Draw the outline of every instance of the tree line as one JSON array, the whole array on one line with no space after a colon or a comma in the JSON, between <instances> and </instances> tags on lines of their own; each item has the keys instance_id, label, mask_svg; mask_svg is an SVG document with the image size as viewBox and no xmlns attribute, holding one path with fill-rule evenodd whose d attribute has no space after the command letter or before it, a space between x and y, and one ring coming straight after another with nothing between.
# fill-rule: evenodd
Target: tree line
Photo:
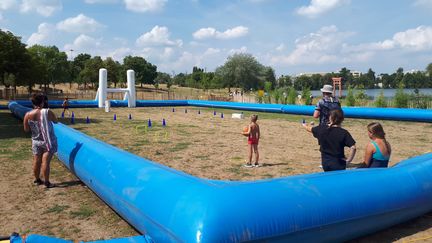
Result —
<instances>
[{"instance_id":1,"label":"tree line","mask_svg":"<svg viewBox=\"0 0 432 243\"><path fill-rule=\"evenodd\" d=\"M260 63L250 54L240 53L230 56L222 66L217 67L214 72L208 72L204 69L199 67L193 67L191 73L170 74L157 71L157 66L138 56L126 56L121 63L110 57L103 59L99 56L94 56L84 53L78 55L72 60L68 60L66 53L61 51L55 46L48 46L36 45L29 47L22 43L20 38L7 31L0 30L0 84L8 87L27 86L30 93L36 84L44 88L61 83L75 83L86 89L91 88L96 89L98 84L98 70L105 67L108 71L108 82L115 87L124 85L126 81L126 70L133 69L136 75L136 84L150 84L158 88L160 84L166 84L169 89L172 84L183 86L204 89L227 88L234 88L249 91L263 89L267 92L276 92L280 97L286 91L284 96L289 93L291 89L304 91L320 89L323 85L332 83L332 77L342 77L344 89L353 88L359 89L382 88L396 88L400 87L411 88L432 88L432 63L428 64L425 70L405 73L403 69L399 68L392 74L377 74L370 68L367 73L356 77L345 67L338 72L297 76L283 75L277 78L273 68Z\"/></svg>"}]
</instances>

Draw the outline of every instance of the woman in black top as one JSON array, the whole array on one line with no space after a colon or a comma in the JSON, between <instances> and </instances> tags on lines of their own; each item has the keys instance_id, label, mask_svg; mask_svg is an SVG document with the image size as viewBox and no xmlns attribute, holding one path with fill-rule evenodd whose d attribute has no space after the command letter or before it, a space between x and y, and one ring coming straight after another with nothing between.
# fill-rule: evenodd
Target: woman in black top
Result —
<instances>
[{"instance_id":1,"label":"woman in black top","mask_svg":"<svg viewBox=\"0 0 432 243\"><path fill-rule=\"evenodd\" d=\"M323 125L314 127L309 126L304 123L303 125L307 131L311 132L315 138L317 138L320 145L320 148L322 160L322 166L324 171L345 170L346 168L346 164L351 162L355 156L356 150L355 141L347 130L340 127L344 119L343 111L338 109L330 111L330 116L329 118L330 122L328 126ZM350 147L350 154L347 160L344 153L344 147Z\"/></svg>"}]
</instances>

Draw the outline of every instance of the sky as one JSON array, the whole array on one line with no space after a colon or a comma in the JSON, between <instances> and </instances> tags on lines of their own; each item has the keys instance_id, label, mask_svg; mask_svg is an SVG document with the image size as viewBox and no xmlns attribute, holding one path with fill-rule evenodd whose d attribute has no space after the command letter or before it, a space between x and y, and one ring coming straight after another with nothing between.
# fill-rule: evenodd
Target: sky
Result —
<instances>
[{"instance_id":1,"label":"sky","mask_svg":"<svg viewBox=\"0 0 432 243\"><path fill-rule=\"evenodd\" d=\"M111 57L121 62L126 55L141 56L158 67L158 71L174 74L181 73L191 73L194 65L209 71L213 71L224 64L229 57L237 53L245 53L253 55L261 64L272 67L278 75L296 75L300 73L329 72L336 72L345 67L353 71L367 72L370 67L378 74L395 72L401 66L405 71L412 70L423 71L432 60L432 0L213 0L0 0L0 29L9 31L20 38L28 47L37 44L48 46L55 45L72 59L80 53L87 53L93 56Z\"/></svg>"}]
</instances>

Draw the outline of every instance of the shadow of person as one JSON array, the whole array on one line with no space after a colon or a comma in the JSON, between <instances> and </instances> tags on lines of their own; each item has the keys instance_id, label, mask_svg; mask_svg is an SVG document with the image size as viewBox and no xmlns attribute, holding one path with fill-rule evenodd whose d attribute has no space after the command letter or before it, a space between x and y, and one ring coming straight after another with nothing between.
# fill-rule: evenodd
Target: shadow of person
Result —
<instances>
[{"instance_id":1,"label":"shadow of person","mask_svg":"<svg viewBox=\"0 0 432 243\"><path fill-rule=\"evenodd\" d=\"M74 186L79 186L77 185L84 186L86 185L81 181L79 180L75 180L73 181L69 181L65 182L55 183L55 187L64 188Z\"/></svg>"},{"instance_id":2,"label":"shadow of person","mask_svg":"<svg viewBox=\"0 0 432 243\"><path fill-rule=\"evenodd\" d=\"M77 154L81 147L82 147L83 143L76 143L75 146L70 153L69 158L69 164L70 168L69 168L72 173L76 176L75 165L75 159Z\"/></svg>"}]
</instances>

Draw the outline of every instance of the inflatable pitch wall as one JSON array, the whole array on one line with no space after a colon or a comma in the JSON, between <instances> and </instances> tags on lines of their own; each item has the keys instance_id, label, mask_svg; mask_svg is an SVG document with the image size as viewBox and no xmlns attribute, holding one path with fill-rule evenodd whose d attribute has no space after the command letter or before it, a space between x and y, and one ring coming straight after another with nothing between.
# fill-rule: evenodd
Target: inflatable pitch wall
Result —
<instances>
[{"instance_id":1,"label":"inflatable pitch wall","mask_svg":"<svg viewBox=\"0 0 432 243\"><path fill-rule=\"evenodd\" d=\"M58 158L90 188L120 215L142 233L148 234L155 242L235 242L252 241L283 242L341 242L383 229L421 215L432 210L432 154L427 154L406 160L391 168L362 169L294 176L265 180L245 182L208 180L195 177L137 156L93 138L58 122L54 127L59 143ZM278 106L252 105L248 108L247 104L220 102L186 101L188 105L238 109L277 112ZM14 114L21 118L30 109L13 102L8 107ZM292 110L311 109L288 106ZM167 104L163 102L155 102L155 106Z\"/></svg>"}]
</instances>

